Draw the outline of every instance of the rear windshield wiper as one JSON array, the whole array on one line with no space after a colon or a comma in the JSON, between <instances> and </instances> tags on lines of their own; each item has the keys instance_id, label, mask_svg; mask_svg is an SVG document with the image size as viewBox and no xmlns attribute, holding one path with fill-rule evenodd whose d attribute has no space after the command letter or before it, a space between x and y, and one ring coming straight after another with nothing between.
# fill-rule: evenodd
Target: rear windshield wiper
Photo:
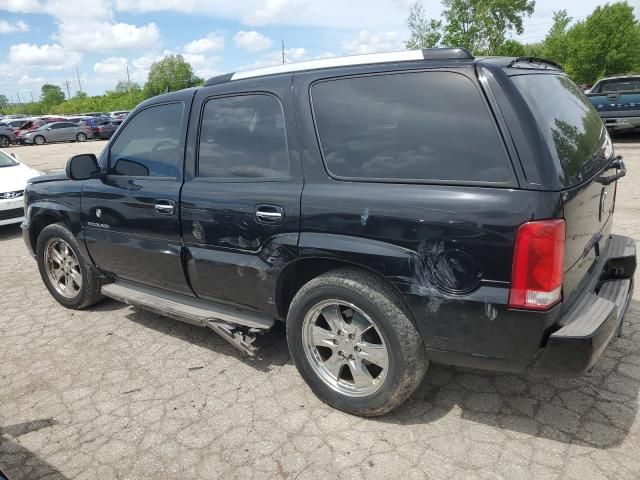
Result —
<instances>
[{"instance_id":1,"label":"rear windshield wiper","mask_svg":"<svg viewBox=\"0 0 640 480\"><path fill-rule=\"evenodd\" d=\"M603 185L608 185L618 180L626 175L626 167L623 160L622 156L618 155L614 160L607 168L607 170L616 169L620 170L615 174L610 176L602 176L595 180Z\"/></svg>"}]
</instances>

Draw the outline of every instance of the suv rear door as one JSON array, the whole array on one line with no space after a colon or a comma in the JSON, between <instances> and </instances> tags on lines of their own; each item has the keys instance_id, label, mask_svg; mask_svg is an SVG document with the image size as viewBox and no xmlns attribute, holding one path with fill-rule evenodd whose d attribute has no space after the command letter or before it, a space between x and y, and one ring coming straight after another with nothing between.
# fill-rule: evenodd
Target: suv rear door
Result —
<instances>
[{"instance_id":1,"label":"suv rear door","mask_svg":"<svg viewBox=\"0 0 640 480\"><path fill-rule=\"evenodd\" d=\"M186 91L181 94L174 94L171 101L145 106L134 113L100 157L100 162L109 169L106 178L88 180L83 184L82 201L82 219L88 249L96 264L103 270L116 277L177 292L193 295L186 281L181 259L181 241L178 205L182 174L186 128L192 91Z\"/></svg>"},{"instance_id":2,"label":"suv rear door","mask_svg":"<svg viewBox=\"0 0 640 480\"><path fill-rule=\"evenodd\" d=\"M276 317L274 294L279 274L289 261L297 258L297 246L300 227L300 200L303 182L297 156L295 125L291 103L291 75L249 81L233 81L199 90L194 99L190 124L186 175L181 197L181 220L189 282L197 296L214 301L227 302L266 311Z\"/></svg>"}]
</instances>

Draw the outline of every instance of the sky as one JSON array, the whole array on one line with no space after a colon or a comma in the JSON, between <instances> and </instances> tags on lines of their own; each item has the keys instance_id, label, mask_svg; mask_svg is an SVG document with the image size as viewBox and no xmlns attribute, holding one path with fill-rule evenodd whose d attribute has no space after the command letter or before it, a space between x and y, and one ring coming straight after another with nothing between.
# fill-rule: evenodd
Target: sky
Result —
<instances>
[{"instance_id":1,"label":"sky","mask_svg":"<svg viewBox=\"0 0 640 480\"><path fill-rule=\"evenodd\" d=\"M0 87L0 91L13 101L38 99L42 83L52 83L73 94L81 88L91 96L112 89L118 81L127 79L127 68L131 80L143 85L151 64L167 54L181 54L192 66L197 75L206 78L219 74L281 63L282 40L284 43L285 61L292 62L343 55L401 50L409 34L405 23L411 0L0 0ZM553 12L565 8L574 19L583 19L597 6L607 2L595 0L537 0L535 13L525 21L525 32L513 38L527 42L541 41L552 23ZM439 0L422 0L428 16L439 17L442 9ZM627 1L640 17L640 0Z\"/></svg>"}]
</instances>

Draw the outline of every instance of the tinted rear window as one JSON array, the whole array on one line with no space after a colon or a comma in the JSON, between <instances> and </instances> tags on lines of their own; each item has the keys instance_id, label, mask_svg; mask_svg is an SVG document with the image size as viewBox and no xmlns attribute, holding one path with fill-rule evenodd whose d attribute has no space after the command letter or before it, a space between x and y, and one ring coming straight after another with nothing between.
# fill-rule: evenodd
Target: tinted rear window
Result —
<instances>
[{"instance_id":1,"label":"tinted rear window","mask_svg":"<svg viewBox=\"0 0 640 480\"><path fill-rule=\"evenodd\" d=\"M558 75L541 74L539 75L524 75L512 77L514 83L528 104L549 147L552 156L558 165L562 183L568 187L576 185L589 178L606 164L605 147L608 142L608 134L595 108L579 87L566 76Z\"/></svg>"},{"instance_id":2,"label":"tinted rear window","mask_svg":"<svg viewBox=\"0 0 640 480\"><path fill-rule=\"evenodd\" d=\"M596 93L610 93L631 92L635 93L640 91L640 77L638 78L626 79L608 80L602 81L599 85Z\"/></svg>"},{"instance_id":3,"label":"tinted rear window","mask_svg":"<svg viewBox=\"0 0 640 480\"><path fill-rule=\"evenodd\" d=\"M447 181L503 183L512 180L513 172L493 119L477 87L465 76L450 72L419 72L356 77L320 82L312 87L312 100L319 137L327 169L334 176L349 178L416 181Z\"/></svg>"}]
</instances>

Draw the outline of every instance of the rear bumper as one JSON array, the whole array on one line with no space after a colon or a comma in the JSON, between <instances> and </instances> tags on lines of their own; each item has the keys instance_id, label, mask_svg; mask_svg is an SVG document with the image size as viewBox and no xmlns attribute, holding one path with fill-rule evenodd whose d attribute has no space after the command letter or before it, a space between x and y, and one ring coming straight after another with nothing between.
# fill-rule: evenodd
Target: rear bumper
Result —
<instances>
[{"instance_id":1,"label":"rear bumper","mask_svg":"<svg viewBox=\"0 0 640 480\"><path fill-rule=\"evenodd\" d=\"M536 375L551 376L577 376L589 370L620 331L622 327L623 318L633 293L633 277L636 267L636 249L634 240L627 237L612 235L599 283L594 292L586 292L558 322L561 328L551 334L545 346L538 354L529 368L529 372Z\"/></svg>"},{"instance_id":2,"label":"rear bumper","mask_svg":"<svg viewBox=\"0 0 640 480\"><path fill-rule=\"evenodd\" d=\"M602 119L608 129L613 131L620 130L629 130L636 129L640 128L640 116L635 117L603 117Z\"/></svg>"}]
</instances>

